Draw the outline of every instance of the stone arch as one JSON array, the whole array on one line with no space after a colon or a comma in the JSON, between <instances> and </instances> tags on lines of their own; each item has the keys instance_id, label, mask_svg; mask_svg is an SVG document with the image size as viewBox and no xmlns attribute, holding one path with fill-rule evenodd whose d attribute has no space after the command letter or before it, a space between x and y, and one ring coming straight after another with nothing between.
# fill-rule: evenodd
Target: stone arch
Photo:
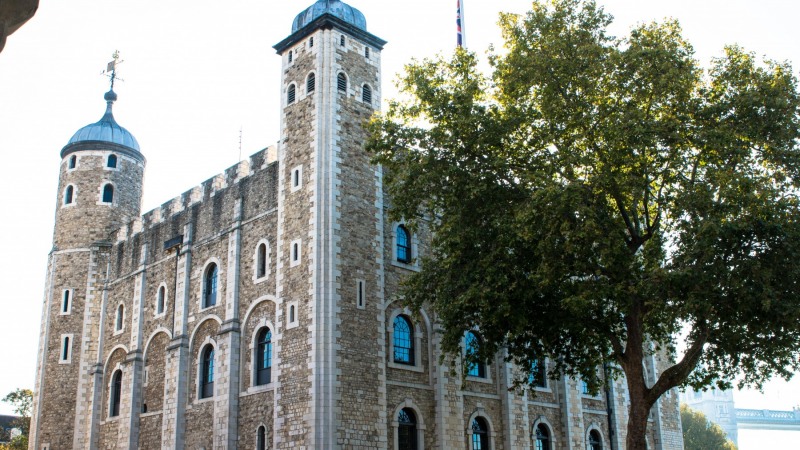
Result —
<instances>
[{"instance_id":1,"label":"stone arch","mask_svg":"<svg viewBox=\"0 0 800 450\"><path fill-rule=\"evenodd\" d=\"M127 373L125 361L128 354L128 348L121 344L113 347L109 352L106 358L103 368L102 396L103 400L102 405L102 415L103 421L109 417L111 402L111 387L113 374L119 370L122 374L122 392L125 393L130 378ZM122 395L120 409L120 416L127 408L126 395Z\"/></svg>"},{"instance_id":2,"label":"stone arch","mask_svg":"<svg viewBox=\"0 0 800 450\"><path fill-rule=\"evenodd\" d=\"M539 415L532 424L531 429L531 441L534 442L536 441L536 430L539 425L544 425L548 430L549 434L550 448L553 449L559 448L557 441L557 436L555 432L555 429L550 421L543 415Z\"/></svg>"},{"instance_id":3,"label":"stone arch","mask_svg":"<svg viewBox=\"0 0 800 450\"><path fill-rule=\"evenodd\" d=\"M592 420L586 428L584 436L584 443L588 446L589 441L591 432L593 431L597 432L600 437L600 440L604 449L608 448L606 438L602 430L601 426Z\"/></svg>"},{"instance_id":4,"label":"stone arch","mask_svg":"<svg viewBox=\"0 0 800 450\"><path fill-rule=\"evenodd\" d=\"M141 413L149 413L162 410L165 395L166 361L167 347L171 338L171 333L163 327L159 327L150 335L146 342L143 358L143 368L144 372L143 381Z\"/></svg>"},{"instance_id":5,"label":"stone arch","mask_svg":"<svg viewBox=\"0 0 800 450\"><path fill-rule=\"evenodd\" d=\"M256 386L253 381L256 369L255 358L257 331L266 326L272 331L272 362L273 372L271 378L274 382L277 378L277 369L279 361L280 332L277 327L277 304L274 297L270 295L265 295L253 301L245 314L242 322L240 372L241 391L256 391L266 389L269 385Z\"/></svg>"},{"instance_id":6,"label":"stone arch","mask_svg":"<svg viewBox=\"0 0 800 450\"><path fill-rule=\"evenodd\" d=\"M253 258L253 283L259 283L268 280L271 270L271 246L269 240L266 238L261 238L254 247ZM259 268L260 258L259 251L262 245L265 245L264 266L265 270L263 276L259 276Z\"/></svg>"},{"instance_id":7,"label":"stone arch","mask_svg":"<svg viewBox=\"0 0 800 450\"><path fill-rule=\"evenodd\" d=\"M216 257L209 257L204 262L199 272L194 274L199 280L199 284L197 300L197 310L201 311L205 309L210 309L220 305L220 304L224 298L225 283L222 281L225 274L220 258ZM215 306L204 307L205 285L206 274L209 267L212 263L216 265L217 269L217 294Z\"/></svg>"},{"instance_id":8,"label":"stone arch","mask_svg":"<svg viewBox=\"0 0 800 450\"><path fill-rule=\"evenodd\" d=\"M399 425L398 416L401 410L406 408L410 409L415 413L417 434L417 450L424 450L425 436L425 431L426 427L421 408L416 405L411 398L405 398L405 400L395 407L391 419L393 446L395 449L399 448L399 433L398 435Z\"/></svg>"},{"instance_id":9,"label":"stone arch","mask_svg":"<svg viewBox=\"0 0 800 450\"><path fill-rule=\"evenodd\" d=\"M495 436L497 433L497 429L483 407L478 406L469 417L466 426L465 434L467 438L467 447L465 448L471 449L472 435L473 435L472 424L475 419L479 417L483 419L488 424L489 448L492 449L496 448L495 443Z\"/></svg>"}]
</instances>

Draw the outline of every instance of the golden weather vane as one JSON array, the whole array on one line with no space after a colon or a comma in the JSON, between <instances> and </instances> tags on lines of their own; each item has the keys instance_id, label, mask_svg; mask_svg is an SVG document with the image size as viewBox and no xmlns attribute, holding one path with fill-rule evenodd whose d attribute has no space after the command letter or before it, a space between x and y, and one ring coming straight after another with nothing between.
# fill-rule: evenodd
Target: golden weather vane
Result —
<instances>
[{"instance_id":1,"label":"golden weather vane","mask_svg":"<svg viewBox=\"0 0 800 450\"><path fill-rule=\"evenodd\" d=\"M118 77L116 69L118 65L122 64L125 61L118 59L120 58L118 49L112 54L113 60L108 63L106 70L101 73L105 75L110 78L110 90L113 90L115 80L124 81L123 79Z\"/></svg>"}]
</instances>

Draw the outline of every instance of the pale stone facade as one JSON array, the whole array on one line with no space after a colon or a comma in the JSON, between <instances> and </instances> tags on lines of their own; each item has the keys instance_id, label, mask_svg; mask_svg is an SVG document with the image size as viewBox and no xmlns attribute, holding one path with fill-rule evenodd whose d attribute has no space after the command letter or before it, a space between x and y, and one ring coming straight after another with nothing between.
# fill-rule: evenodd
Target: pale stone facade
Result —
<instances>
[{"instance_id":1,"label":"pale stone facade","mask_svg":"<svg viewBox=\"0 0 800 450\"><path fill-rule=\"evenodd\" d=\"M575 380L551 380L534 394L509 390L515 371L500 355L486 366L485 376L454 377L439 361L441 351L434 318L425 310L415 317L400 305L395 294L402 276L419 269L413 257L426 251L426 231L410 236L408 262L398 256L398 224L389 221L380 168L370 164L362 145L367 135L362 124L381 103L380 64L383 41L346 17L323 13L306 22L275 47L283 60L281 141L142 216L139 212L145 161L139 152L110 142L80 142L63 150L53 248L49 257L30 449L290 449L397 449L402 439L399 415L406 410L414 415L416 450L472 448L474 418L486 425L489 449L533 449L537 425L546 426L553 449L585 449L590 432L602 437L603 448L624 449L627 403L624 383L612 382L601 397L582 395ZM682 442L676 395L670 392L653 412L648 443L652 449L682 449ZM395 361L394 320L401 315L411 322L411 361ZM265 359L261 337L270 332L269 375L259 370ZM113 183L116 195L113 202L102 202L103 185ZM118 158L117 168L107 168L111 154ZM64 195L71 185L73 200L66 204ZM652 374L659 360L645 361Z\"/></svg>"}]
</instances>

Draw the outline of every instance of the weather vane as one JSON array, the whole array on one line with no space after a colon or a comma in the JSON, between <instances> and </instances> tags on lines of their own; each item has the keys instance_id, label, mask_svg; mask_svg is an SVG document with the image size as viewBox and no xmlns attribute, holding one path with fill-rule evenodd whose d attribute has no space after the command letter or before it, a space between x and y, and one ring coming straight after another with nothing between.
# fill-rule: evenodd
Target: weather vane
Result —
<instances>
[{"instance_id":1,"label":"weather vane","mask_svg":"<svg viewBox=\"0 0 800 450\"><path fill-rule=\"evenodd\" d=\"M118 77L116 73L116 69L118 65L123 63L124 61L119 59L119 51L117 50L112 54L113 60L108 63L106 70L101 73L105 75L110 78L110 90L114 91L113 90L115 80L124 81L123 79Z\"/></svg>"}]
</instances>

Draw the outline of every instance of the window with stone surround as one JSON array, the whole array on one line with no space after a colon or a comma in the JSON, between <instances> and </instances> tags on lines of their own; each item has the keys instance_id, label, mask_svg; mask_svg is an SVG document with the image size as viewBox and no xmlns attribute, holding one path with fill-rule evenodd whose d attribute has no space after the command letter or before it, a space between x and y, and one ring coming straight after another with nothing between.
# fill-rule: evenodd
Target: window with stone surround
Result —
<instances>
[{"instance_id":1,"label":"window with stone surround","mask_svg":"<svg viewBox=\"0 0 800 450\"><path fill-rule=\"evenodd\" d=\"M365 84L364 84L362 88L362 101L370 105L372 104L372 91L369 85Z\"/></svg>"},{"instance_id":2,"label":"window with stone surround","mask_svg":"<svg viewBox=\"0 0 800 450\"><path fill-rule=\"evenodd\" d=\"M528 383L534 387L542 389L547 389L547 381L546 360L543 358L537 358L531 365L530 373Z\"/></svg>"},{"instance_id":3,"label":"window with stone surround","mask_svg":"<svg viewBox=\"0 0 800 450\"><path fill-rule=\"evenodd\" d=\"M215 306L217 301L218 279L218 266L214 263L210 263L205 271L203 281L203 298L202 307L205 308Z\"/></svg>"},{"instance_id":4,"label":"window with stone surround","mask_svg":"<svg viewBox=\"0 0 800 450\"><path fill-rule=\"evenodd\" d=\"M300 238L296 240L291 241L290 246L290 267L296 266L300 264L302 249L301 242Z\"/></svg>"},{"instance_id":5,"label":"window with stone surround","mask_svg":"<svg viewBox=\"0 0 800 450\"><path fill-rule=\"evenodd\" d=\"M70 185L69 185L65 188L64 195L64 202L63 200L64 205L69 205L73 204L75 199L73 198L75 197L74 192L74 186Z\"/></svg>"},{"instance_id":6,"label":"window with stone surround","mask_svg":"<svg viewBox=\"0 0 800 450\"><path fill-rule=\"evenodd\" d=\"M268 327L264 327L259 330L257 335L256 356L255 354L256 368L255 385L265 385L271 382L272 350L272 335L271 331Z\"/></svg>"},{"instance_id":7,"label":"window with stone surround","mask_svg":"<svg viewBox=\"0 0 800 450\"><path fill-rule=\"evenodd\" d=\"M593 429L589 431L588 438L587 446L587 450L603 450L603 445L602 438L599 432Z\"/></svg>"},{"instance_id":8,"label":"window with stone surround","mask_svg":"<svg viewBox=\"0 0 800 450\"><path fill-rule=\"evenodd\" d=\"M115 417L119 416L121 399L122 385L122 371L118 369L113 373L110 389L109 417Z\"/></svg>"},{"instance_id":9,"label":"window with stone surround","mask_svg":"<svg viewBox=\"0 0 800 450\"><path fill-rule=\"evenodd\" d=\"M256 265L256 278L261 278L266 276L267 252L267 248L265 243L260 243L257 248Z\"/></svg>"},{"instance_id":10,"label":"window with stone surround","mask_svg":"<svg viewBox=\"0 0 800 450\"><path fill-rule=\"evenodd\" d=\"M550 436L550 432L548 428L545 424L541 423L535 427L535 433L534 450L552 450L552 448Z\"/></svg>"},{"instance_id":11,"label":"window with stone surround","mask_svg":"<svg viewBox=\"0 0 800 450\"><path fill-rule=\"evenodd\" d=\"M72 289L66 289L63 291L62 298L60 314L65 315L70 314L71 310L73 293Z\"/></svg>"},{"instance_id":12,"label":"window with stone surround","mask_svg":"<svg viewBox=\"0 0 800 450\"><path fill-rule=\"evenodd\" d=\"M364 51L364 55L367 60L370 56L370 48L365 46Z\"/></svg>"},{"instance_id":13,"label":"window with stone surround","mask_svg":"<svg viewBox=\"0 0 800 450\"><path fill-rule=\"evenodd\" d=\"M165 312L166 294L166 287L162 284L158 289L157 293L156 304L156 315L160 315Z\"/></svg>"},{"instance_id":14,"label":"window with stone surround","mask_svg":"<svg viewBox=\"0 0 800 450\"><path fill-rule=\"evenodd\" d=\"M337 76L337 88L339 92L345 93L347 90L347 79L346 75L342 72L339 72Z\"/></svg>"},{"instance_id":15,"label":"window with stone surround","mask_svg":"<svg viewBox=\"0 0 800 450\"><path fill-rule=\"evenodd\" d=\"M291 178L290 182L291 186L291 192L294 192L298 190L302 187L302 164L294 167L291 171Z\"/></svg>"},{"instance_id":16,"label":"window with stone surround","mask_svg":"<svg viewBox=\"0 0 800 450\"><path fill-rule=\"evenodd\" d=\"M314 45L314 40L313 36L309 38L309 48L312 48Z\"/></svg>"},{"instance_id":17,"label":"window with stone surround","mask_svg":"<svg viewBox=\"0 0 800 450\"><path fill-rule=\"evenodd\" d=\"M68 169L74 169L76 168L77 156L75 155L71 155L68 162Z\"/></svg>"},{"instance_id":18,"label":"window with stone surround","mask_svg":"<svg viewBox=\"0 0 800 450\"><path fill-rule=\"evenodd\" d=\"M114 328L116 334L122 331L124 326L124 305L120 304L116 310L115 321L115 326Z\"/></svg>"},{"instance_id":19,"label":"window with stone surround","mask_svg":"<svg viewBox=\"0 0 800 450\"><path fill-rule=\"evenodd\" d=\"M414 328L409 318L404 315L397 315L393 322L393 358L395 363L411 365L415 365L414 350Z\"/></svg>"},{"instance_id":20,"label":"window with stone surround","mask_svg":"<svg viewBox=\"0 0 800 450\"><path fill-rule=\"evenodd\" d=\"M262 425L258 427L257 434L257 450L266 450L266 427Z\"/></svg>"},{"instance_id":21,"label":"window with stone surround","mask_svg":"<svg viewBox=\"0 0 800 450\"><path fill-rule=\"evenodd\" d=\"M465 354L469 360L469 358L474 358L479 352L480 347L482 344L482 340L478 334L473 331L468 331L465 337ZM469 376L481 378L486 378L486 363L482 361L469 361L468 366L467 375Z\"/></svg>"},{"instance_id":22,"label":"window with stone surround","mask_svg":"<svg viewBox=\"0 0 800 450\"><path fill-rule=\"evenodd\" d=\"M59 358L59 364L69 364L71 361L71 352L72 340L73 334L62 334L61 337L61 342Z\"/></svg>"},{"instance_id":23,"label":"window with stone surround","mask_svg":"<svg viewBox=\"0 0 800 450\"><path fill-rule=\"evenodd\" d=\"M365 280L356 280L356 304L357 308L362 309L366 308L366 303Z\"/></svg>"},{"instance_id":24,"label":"window with stone surround","mask_svg":"<svg viewBox=\"0 0 800 450\"><path fill-rule=\"evenodd\" d=\"M308 74L306 81L306 93L310 93L315 91L315 74L316 73L312 72Z\"/></svg>"},{"instance_id":25,"label":"window with stone surround","mask_svg":"<svg viewBox=\"0 0 800 450\"><path fill-rule=\"evenodd\" d=\"M489 435L490 431L487 423L485 419L481 417L475 417L472 422L471 427L472 434L471 439L471 450L490 450L489 443Z\"/></svg>"},{"instance_id":26,"label":"window with stone surround","mask_svg":"<svg viewBox=\"0 0 800 450\"><path fill-rule=\"evenodd\" d=\"M295 102L296 96L296 88L294 83L293 83L289 85L287 95L287 106L288 104L292 104Z\"/></svg>"},{"instance_id":27,"label":"window with stone surround","mask_svg":"<svg viewBox=\"0 0 800 450\"><path fill-rule=\"evenodd\" d=\"M417 445L418 441L417 434L417 420L414 411L410 408L402 408L398 414L397 420L398 424L398 450L417 450Z\"/></svg>"},{"instance_id":28,"label":"window with stone surround","mask_svg":"<svg viewBox=\"0 0 800 450\"><path fill-rule=\"evenodd\" d=\"M409 232L404 225L401 224L396 227L396 257L397 261L406 264L410 263L412 259L411 248L411 237Z\"/></svg>"},{"instance_id":29,"label":"window with stone surround","mask_svg":"<svg viewBox=\"0 0 800 450\"><path fill-rule=\"evenodd\" d=\"M214 353L215 353L213 345L208 344L202 349L201 356L199 390L198 397L202 399L212 397L214 394Z\"/></svg>"},{"instance_id":30,"label":"window with stone surround","mask_svg":"<svg viewBox=\"0 0 800 450\"><path fill-rule=\"evenodd\" d=\"M117 168L117 156L114 154L109 154L107 158L107 162L106 167L109 168Z\"/></svg>"},{"instance_id":31,"label":"window with stone surround","mask_svg":"<svg viewBox=\"0 0 800 450\"><path fill-rule=\"evenodd\" d=\"M291 63L292 63L293 59L293 52L291 49L288 53L288 62Z\"/></svg>"},{"instance_id":32,"label":"window with stone surround","mask_svg":"<svg viewBox=\"0 0 800 450\"><path fill-rule=\"evenodd\" d=\"M346 42L346 40L345 35L341 35L340 38L340 46L345 46Z\"/></svg>"},{"instance_id":33,"label":"window with stone surround","mask_svg":"<svg viewBox=\"0 0 800 450\"><path fill-rule=\"evenodd\" d=\"M102 195L102 202L105 203L113 203L114 193L114 189L112 184L108 183L104 185Z\"/></svg>"}]
</instances>

